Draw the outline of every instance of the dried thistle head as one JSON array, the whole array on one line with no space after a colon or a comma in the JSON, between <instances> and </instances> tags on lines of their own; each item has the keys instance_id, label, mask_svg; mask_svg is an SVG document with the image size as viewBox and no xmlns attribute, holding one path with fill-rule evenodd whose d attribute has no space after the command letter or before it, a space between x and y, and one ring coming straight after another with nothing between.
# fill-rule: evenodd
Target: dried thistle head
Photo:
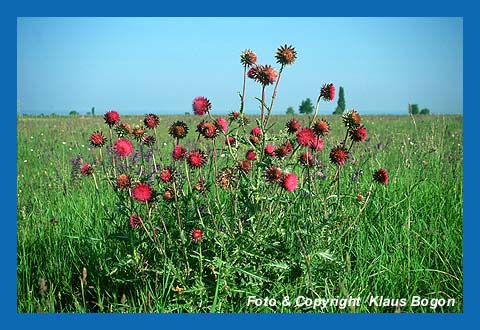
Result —
<instances>
[{"instance_id":1,"label":"dried thistle head","mask_svg":"<svg viewBox=\"0 0 480 330\"><path fill-rule=\"evenodd\" d=\"M243 51L241 55L241 63L245 66L250 66L256 63L257 58L256 54L252 51L248 49L247 49Z\"/></svg>"},{"instance_id":2,"label":"dried thistle head","mask_svg":"<svg viewBox=\"0 0 480 330\"><path fill-rule=\"evenodd\" d=\"M293 64L296 58L297 54L294 47L286 45L284 45L278 48L275 56L277 60L277 64L278 63L282 65L289 65Z\"/></svg>"},{"instance_id":3,"label":"dried thistle head","mask_svg":"<svg viewBox=\"0 0 480 330\"><path fill-rule=\"evenodd\" d=\"M230 167L226 167L219 172L216 178L216 183L219 187L223 189L227 189L231 187L236 178L236 176L235 169Z\"/></svg>"}]
</instances>

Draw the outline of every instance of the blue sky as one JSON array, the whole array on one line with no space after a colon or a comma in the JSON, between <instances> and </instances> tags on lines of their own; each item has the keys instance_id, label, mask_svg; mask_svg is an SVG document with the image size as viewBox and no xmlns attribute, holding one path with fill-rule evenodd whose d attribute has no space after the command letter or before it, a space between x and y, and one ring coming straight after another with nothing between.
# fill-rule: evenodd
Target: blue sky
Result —
<instances>
[{"instance_id":1,"label":"blue sky","mask_svg":"<svg viewBox=\"0 0 480 330\"><path fill-rule=\"evenodd\" d=\"M17 18L17 99L22 113L52 113L65 114L72 110L85 113L95 106L97 115L113 108L124 114L143 114L149 112L164 114L190 111L193 98L202 94L211 100L213 114L224 114L239 109L239 92L242 86L243 69L240 63L240 53L248 47L257 53L259 63L273 65L278 69L274 56L277 48L284 44L294 45L298 54L297 62L285 69L281 79L273 113L283 114L289 105L297 109L302 100L308 97L315 101L321 86L328 81L345 88L346 106L367 114L395 114L406 113L408 103L416 103L434 113L463 113L463 19L457 18L286 18ZM258 102L253 98L260 96L260 86L249 80L246 97L246 112L258 113ZM333 102L320 104L320 113L330 114L336 106L337 96ZM268 96L274 88L268 88Z\"/></svg>"}]
</instances>

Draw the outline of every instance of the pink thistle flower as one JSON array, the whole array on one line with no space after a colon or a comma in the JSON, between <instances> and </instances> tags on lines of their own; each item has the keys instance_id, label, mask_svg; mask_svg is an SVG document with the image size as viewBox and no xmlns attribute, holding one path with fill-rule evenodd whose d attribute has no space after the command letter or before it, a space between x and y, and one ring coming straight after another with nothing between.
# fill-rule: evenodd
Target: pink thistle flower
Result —
<instances>
[{"instance_id":1,"label":"pink thistle flower","mask_svg":"<svg viewBox=\"0 0 480 330\"><path fill-rule=\"evenodd\" d=\"M290 192L292 192L296 189L298 184L298 180L295 174L294 173L290 173L285 175L282 182L283 186L284 189Z\"/></svg>"},{"instance_id":2,"label":"pink thistle flower","mask_svg":"<svg viewBox=\"0 0 480 330\"><path fill-rule=\"evenodd\" d=\"M175 146L172 153L172 158L177 161L182 159L185 155L186 153L186 149L183 147L179 145L175 145Z\"/></svg>"},{"instance_id":3,"label":"pink thistle flower","mask_svg":"<svg viewBox=\"0 0 480 330\"><path fill-rule=\"evenodd\" d=\"M85 176L89 176L89 175L93 174L94 169L89 163L85 163L82 167L81 169L81 173Z\"/></svg>"},{"instance_id":4,"label":"pink thistle flower","mask_svg":"<svg viewBox=\"0 0 480 330\"><path fill-rule=\"evenodd\" d=\"M118 112L113 110L105 113L104 116L105 123L110 127L114 126L115 124L119 123L120 119L120 116Z\"/></svg>"},{"instance_id":5,"label":"pink thistle flower","mask_svg":"<svg viewBox=\"0 0 480 330\"><path fill-rule=\"evenodd\" d=\"M187 164L193 168L199 168L203 166L205 164L206 160L206 156L204 152L198 149L190 151L187 155Z\"/></svg>"},{"instance_id":6,"label":"pink thistle flower","mask_svg":"<svg viewBox=\"0 0 480 330\"><path fill-rule=\"evenodd\" d=\"M321 89L320 96L326 101L331 101L334 99L335 95L335 88L333 84L331 83L327 84L324 84Z\"/></svg>"},{"instance_id":7,"label":"pink thistle flower","mask_svg":"<svg viewBox=\"0 0 480 330\"><path fill-rule=\"evenodd\" d=\"M139 183L134 187L132 189L132 196L134 200L141 202L145 202L150 200L152 196L152 191L149 185L144 183Z\"/></svg>"},{"instance_id":8,"label":"pink thistle flower","mask_svg":"<svg viewBox=\"0 0 480 330\"><path fill-rule=\"evenodd\" d=\"M226 133L228 129L228 125L227 120L222 117L220 117L216 119L216 124L219 129L224 133Z\"/></svg>"},{"instance_id":9,"label":"pink thistle flower","mask_svg":"<svg viewBox=\"0 0 480 330\"><path fill-rule=\"evenodd\" d=\"M203 236L203 233L201 229L193 229L190 234L191 238L194 243L199 243Z\"/></svg>"},{"instance_id":10,"label":"pink thistle flower","mask_svg":"<svg viewBox=\"0 0 480 330\"><path fill-rule=\"evenodd\" d=\"M323 141L320 137L316 136L312 139L310 146L311 149L316 151L320 151L323 150L323 145L324 145Z\"/></svg>"},{"instance_id":11,"label":"pink thistle flower","mask_svg":"<svg viewBox=\"0 0 480 330\"><path fill-rule=\"evenodd\" d=\"M355 127L350 130L350 135L351 139L355 142L359 142L364 141L367 137L367 131L365 127L361 126L357 127Z\"/></svg>"},{"instance_id":12,"label":"pink thistle flower","mask_svg":"<svg viewBox=\"0 0 480 330\"><path fill-rule=\"evenodd\" d=\"M196 115L203 115L207 113L211 110L211 105L210 101L206 98L202 96L199 96L194 99L192 104L193 110Z\"/></svg>"},{"instance_id":13,"label":"pink thistle flower","mask_svg":"<svg viewBox=\"0 0 480 330\"><path fill-rule=\"evenodd\" d=\"M159 118L157 115L153 114L147 114L144 119L144 122L145 126L151 129L154 129L159 123Z\"/></svg>"},{"instance_id":14,"label":"pink thistle flower","mask_svg":"<svg viewBox=\"0 0 480 330\"><path fill-rule=\"evenodd\" d=\"M255 136L260 137L262 136L262 132L260 128L258 126L254 126L256 127L253 127L251 131L251 135Z\"/></svg>"},{"instance_id":15,"label":"pink thistle flower","mask_svg":"<svg viewBox=\"0 0 480 330\"><path fill-rule=\"evenodd\" d=\"M380 169L376 171L373 175L374 180L378 183L383 185L387 185L389 180L389 178L387 170L384 168L380 168Z\"/></svg>"},{"instance_id":16,"label":"pink thistle flower","mask_svg":"<svg viewBox=\"0 0 480 330\"><path fill-rule=\"evenodd\" d=\"M161 182L162 180L165 184L166 183L170 182L173 176L173 170L169 168L166 168L161 171L159 175Z\"/></svg>"},{"instance_id":17,"label":"pink thistle flower","mask_svg":"<svg viewBox=\"0 0 480 330\"><path fill-rule=\"evenodd\" d=\"M125 139L118 139L114 144L113 148L116 154L120 157L127 157L134 151L132 143L129 140Z\"/></svg>"},{"instance_id":18,"label":"pink thistle flower","mask_svg":"<svg viewBox=\"0 0 480 330\"><path fill-rule=\"evenodd\" d=\"M290 119L286 124L287 129L288 133L296 133L301 127L300 122L296 119Z\"/></svg>"},{"instance_id":19,"label":"pink thistle flower","mask_svg":"<svg viewBox=\"0 0 480 330\"><path fill-rule=\"evenodd\" d=\"M270 156L273 157L275 156L275 147L273 145L267 144L265 147L265 153Z\"/></svg>"},{"instance_id":20,"label":"pink thistle flower","mask_svg":"<svg viewBox=\"0 0 480 330\"><path fill-rule=\"evenodd\" d=\"M296 138L297 136L297 142L302 146L306 146L304 147L310 146L315 138L315 134L313 130L310 128L303 128L297 131L297 133Z\"/></svg>"},{"instance_id":21,"label":"pink thistle flower","mask_svg":"<svg viewBox=\"0 0 480 330\"><path fill-rule=\"evenodd\" d=\"M253 161L256 160L256 155L254 151L254 150L251 149L247 151L246 156L247 160Z\"/></svg>"},{"instance_id":22,"label":"pink thistle flower","mask_svg":"<svg viewBox=\"0 0 480 330\"><path fill-rule=\"evenodd\" d=\"M139 215L133 214L130 217L130 224L131 228L136 228L141 227L143 222L141 217Z\"/></svg>"}]
</instances>

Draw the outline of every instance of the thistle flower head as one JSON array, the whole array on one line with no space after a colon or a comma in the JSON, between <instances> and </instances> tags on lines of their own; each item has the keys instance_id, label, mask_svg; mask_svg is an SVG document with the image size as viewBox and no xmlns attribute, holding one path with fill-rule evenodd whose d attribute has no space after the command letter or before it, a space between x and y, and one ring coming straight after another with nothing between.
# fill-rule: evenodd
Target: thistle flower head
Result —
<instances>
[{"instance_id":1,"label":"thistle flower head","mask_svg":"<svg viewBox=\"0 0 480 330\"><path fill-rule=\"evenodd\" d=\"M251 149L247 151L246 155L246 159L250 161L252 161L256 160L256 152L255 154L254 150Z\"/></svg>"},{"instance_id":2,"label":"thistle flower head","mask_svg":"<svg viewBox=\"0 0 480 330\"><path fill-rule=\"evenodd\" d=\"M301 127L300 122L296 119L290 119L286 124L287 129L288 133L296 133Z\"/></svg>"},{"instance_id":3,"label":"thistle flower head","mask_svg":"<svg viewBox=\"0 0 480 330\"><path fill-rule=\"evenodd\" d=\"M187 153L186 158L187 156L187 161L188 165L192 168L197 169L203 166L206 162L206 155L203 151L199 149L195 149Z\"/></svg>"},{"instance_id":4,"label":"thistle flower head","mask_svg":"<svg viewBox=\"0 0 480 330\"><path fill-rule=\"evenodd\" d=\"M333 84L331 83L327 84L324 84L321 89L320 93L320 97L324 99L326 101L331 101L334 99L335 95L335 88Z\"/></svg>"},{"instance_id":5,"label":"thistle flower head","mask_svg":"<svg viewBox=\"0 0 480 330\"><path fill-rule=\"evenodd\" d=\"M119 189L125 189L131 186L131 180L128 174L120 174L116 179L116 184Z\"/></svg>"},{"instance_id":6,"label":"thistle flower head","mask_svg":"<svg viewBox=\"0 0 480 330\"><path fill-rule=\"evenodd\" d=\"M374 181L378 183L383 185L387 185L389 180L388 171L384 168L380 168L380 169L376 171L373 175L373 177Z\"/></svg>"},{"instance_id":7,"label":"thistle flower head","mask_svg":"<svg viewBox=\"0 0 480 330\"><path fill-rule=\"evenodd\" d=\"M252 164L250 160L243 160L238 162L238 167L241 171L246 172L251 171L252 167Z\"/></svg>"},{"instance_id":8,"label":"thistle flower head","mask_svg":"<svg viewBox=\"0 0 480 330\"><path fill-rule=\"evenodd\" d=\"M132 133L132 131L131 126L127 123L123 122L119 122L115 128L115 132L117 133L118 137L125 137Z\"/></svg>"},{"instance_id":9,"label":"thistle flower head","mask_svg":"<svg viewBox=\"0 0 480 330\"><path fill-rule=\"evenodd\" d=\"M187 124L182 121L175 121L169 128L169 133L173 138L180 139L185 138L188 132L188 128Z\"/></svg>"},{"instance_id":10,"label":"thistle flower head","mask_svg":"<svg viewBox=\"0 0 480 330\"><path fill-rule=\"evenodd\" d=\"M241 55L241 63L246 66L250 66L256 63L257 58L256 54L252 51L248 49L247 49L243 51Z\"/></svg>"},{"instance_id":11,"label":"thistle flower head","mask_svg":"<svg viewBox=\"0 0 480 330\"><path fill-rule=\"evenodd\" d=\"M154 145L156 141L155 137L151 135L146 135L146 134L142 136L141 140L142 144L143 144L150 147Z\"/></svg>"},{"instance_id":12,"label":"thistle flower head","mask_svg":"<svg viewBox=\"0 0 480 330\"><path fill-rule=\"evenodd\" d=\"M315 134L313 130L310 128L303 128L299 130L298 130L296 135L297 141L301 146L309 147L315 138Z\"/></svg>"},{"instance_id":13,"label":"thistle flower head","mask_svg":"<svg viewBox=\"0 0 480 330\"><path fill-rule=\"evenodd\" d=\"M153 129L158 126L159 122L159 118L157 115L150 113L145 116L144 121L145 126L150 129Z\"/></svg>"},{"instance_id":14,"label":"thistle flower head","mask_svg":"<svg viewBox=\"0 0 480 330\"><path fill-rule=\"evenodd\" d=\"M363 126L358 126L360 127L355 127L350 130L350 135L351 139L355 142L359 142L364 141L367 137L367 133L368 135L366 128Z\"/></svg>"},{"instance_id":15,"label":"thistle flower head","mask_svg":"<svg viewBox=\"0 0 480 330\"><path fill-rule=\"evenodd\" d=\"M342 119L344 123L344 125L348 128L352 128L359 127L361 124L361 118L359 114L356 110L353 109L342 115Z\"/></svg>"},{"instance_id":16,"label":"thistle flower head","mask_svg":"<svg viewBox=\"0 0 480 330\"><path fill-rule=\"evenodd\" d=\"M134 200L141 202L145 202L150 200L152 196L152 191L151 187L147 184L141 182L136 184L136 186L132 188L132 196Z\"/></svg>"},{"instance_id":17,"label":"thistle flower head","mask_svg":"<svg viewBox=\"0 0 480 330\"><path fill-rule=\"evenodd\" d=\"M219 133L219 129L217 125L216 124L209 121L201 121L197 126L197 132L199 132L204 138L209 139L214 139Z\"/></svg>"},{"instance_id":18,"label":"thistle flower head","mask_svg":"<svg viewBox=\"0 0 480 330\"><path fill-rule=\"evenodd\" d=\"M93 174L94 169L89 163L85 163L82 167L81 169L81 173L85 176L89 176L89 175Z\"/></svg>"},{"instance_id":19,"label":"thistle flower head","mask_svg":"<svg viewBox=\"0 0 480 330\"><path fill-rule=\"evenodd\" d=\"M216 125L218 129L224 133L226 133L228 129L228 124L226 119L222 117L218 117L216 120Z\"/></svg>"},{"instance_id":20,"label":"thistle flower head","mask_svg":"<svg viewBox=\"0 0 480 330\"><path fill-rule=\"evenodd\" d=\"M275 57L278 63L282 65L290 65L294 63L297 54L294 47L285 44L277 49L277 51Z\"/></svg>"},{"instance_id":21,"label":"thistle flower head","mask_svg":"<svg viewBox=\"0 0 480 330\"><path fill-rule=\"evenodd\" d=\"M313 167L314 163L312 155L310 152L308 152L300 155L299 160L301 164L307 167Z\"/></svg>"},{"instance_id":22,"label":"thistle flower head","mask_svg":"<svg viewBox=\"0 0 480 330\"><path fill-rule=\"evenodd\" d=\"M112 127L120 121L120 117L118 112L114 110L112 110L105 113L104 116L105 123L110 127Z\"/></svg>"},{"instance_id":23,"label":"thistle flower head","mask_svg":"<svg viewBox=\"0 0 480 330\"><path fill-rule=\"evenodd\" d=\"M202 96L197 96L193 101L192 106L193 110L196 115L203 115L207 113L211 110L211 105L210 101L206 98Z\"/></svg>"},{"instance_id":24,"label":"thistle flower head","mask_svg":"<svg viewBox=\"0 0 480 330\"><path fill-rule=\"evenodd\" d=\"M145 133L146 132L145 128L139 125L135 125L135 126L132 130L132 134L136 140L141 140L142 137Z\"/></svg>"},{"instance_id":25,"label":"thistle flower head","mask_svg":"<svg viewBox=\"0 0 480 330\"><path fill-rule=\"evenodd\" d=\"M342 146L337 146L330 151L330 161L334 164L338 166L341 166L345 164L349 156L349 154L347 150Z\"/></svg>"},{"instance_id":26,"label":"thistle flower head","mask_svg":"<svg viewBox=\"0 0 480 330\"><path fill-rule=\"evenodd\" d=\"M314 123L313 128L316 134L320 136L326 136L330 130L330 124L324 119L319 119Z\"/></svg>"},{"instance_id":27,"label":"thistle flower head","mask_svg":"<svg viewBox=\"0 0 480 330\"><path fill-rule=\"evenodd\" d=\"M289 192L292 192L297 188L298 182L297 176L293 173L287 173L283 178L282 183L282 187Z\"/></svg>"},{"instance_id":28,"label":"thistle flower head","mask_svg":"<svg viewBox=\"0 0 480 330\"><path fill-rule=\"evenodd\" d=\"M162 182L167 183L171 181L173 177L174 173L174 169L170 167L167 167L160 172L159 177Z\"/></svg>"},{"instance_id":29,"label":"thistle flower head","mask_svg":"<svg viewBox=\"0 0 480 330\"><path fill-rule=\"evenodd\" d=\"M176 161L183 159L186 153L186 149L183 147L179 145L175 145L175 146L172 152L172 158Z\"/></svg>"},{"instance_id":30,"label":"thistle flower head","mask_svg":"<svg viewBox=\"0 0 480 330\"><path fill-rule=\"evenodd\" d=\"M130 215L129 221L131 228L136 228L141 227L143 222L141 217L140 216L136 214L131 214L133 215Z\"/></svg>"},{"instance_id":31,"label":"thistle flower head","mask_svg":"<svg viewBox=\"0 0 480 330\"><path fill-rule=\"evenodd\" d=\"M118 139L114 144L113 148L116 154L120 157L127 157L134 151L132 143L129 140L125 139Z\"/></svg>"},{"instance_id":32,"label":"thistle flower head","mask_svg":"<svg viewBox=\"0 0 480 330\"><path fill-rule=\"evenodd\" d=\"M279 183L282 181L283 175L283 171L279 168L275 166L270 166L265 170L264 174L266 181L273 183Z\"/></svg>"},{"instance_id":33,"label":"thistle flower head","mask_svg":"<svg viewBox=\"0 0 480 330\"><path fill-rule=\"evenodd\" d=\"M226 167L219 171L215 181L217 185L221 188L225 190L233 186L233 183L236 179L236 173L234 169L230 167Z\"/></svg>"},{"instance_id":34,"label":"thistle flower head","mask_svg":"<svg viewBox=\"0 0 480 330\"><path fill-rule=\"evenodd\" d=\"M102 132L100 131L96 131L92 133L90 137L90 142L93 147L102 147L105 143L105 139Z\"/></svg>"},{"instance_id":35,"label":"thistle flower head","mask_svg":"<svg viewBox=\"0 0 480 330\"><path fill-rule=\"evenodd\" d=\"M271 145L272 144L267 144L265 147L265 154L266 154L272 157L275 156L275 146Z\"/></svg>"},{"instance_id":36,"label":"thistle flower head","mask_svg":"<svg viewBox=\"0 0 480 330\"><path fill-rule=\"evenodd\" d=\"M260 127L256 126L254 127L253 127L251 131L251 135L259 137L263 136L262 135L262 129L261 131Z\"/></svg>"},{"instance_id":37,"label":"thistle flower head","mask_svg":"<svg viewBox=\"0 0 480 330\"><path fill-rule=\"evenodd\" d=\"M203 236L203 233L201 229L196 229L198 228L194 229L190 232L190 236L193 242L195 243L199 243L201 240Z\"/></svg>"}]
</instances>

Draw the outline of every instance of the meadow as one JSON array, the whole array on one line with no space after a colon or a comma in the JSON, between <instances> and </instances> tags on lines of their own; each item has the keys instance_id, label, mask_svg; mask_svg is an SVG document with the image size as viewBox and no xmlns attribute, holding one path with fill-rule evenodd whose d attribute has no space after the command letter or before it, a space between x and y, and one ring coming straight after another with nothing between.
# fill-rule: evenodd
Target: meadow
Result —
<instances>
[{"instance_id":1,"label":"meadow","mask_svg":"<svg viewBox=\"0 0 480 330\"><path fill-rule=\"evenodd\" d=\"M256 162L267 161L261 150L257 150L258 161L252 158L253 167L219 181L220 169L232 166L233 145L225 145L224 133L204 144L208 162L205 168L189 170L186 162L172 162L172 149L176 143L168 132L172 124L182 120L190 129L182 143L189 151L198 141L198 116L174 116L162 115L156 130L155 142L130 158L144 172L155 161L161 170L170 166L177 172L173 190L158 179L158 173L146 178L157 186L155 200L150 204L131 200L128 193L113 187L109 170L102 169L99 159L108 159L109 153L105 147L102 156L90 141L92 132L102 130L109 141L108 129L102 116L70 117L17 117L17 312L322 312L463 312L463 202L462 181L463 143L462 116L427 115L423 116L362 116L362 124L369 129L367 139L353 145L351 155L340 171L330 162L329 151L346 135L341 116L320 115L330 123L331 130L312 166L296 167L287 161L281 165L298 175L298 188L290 192L277 185L263 185L264 172ZM292 302L299 296L306 299L360 297L363 303L344 307L329 305L323 308L299 304L281 305L287 295ZM271 116L271 136L289 137L284 126L293 116ZM409 303L415 295L427 299L455 299L454 306L415 306ZM379 168L388 169L388 184L378 184L372 180L372 173ZM141 229L131 223L132 211L148 216L148 226ZM120 120L132 126L142 125L144 116L122 116ZM393 302L368 304L369 296L384 296ZM95 176L82 174L85 163L94 164ZM312 119L305 115L294 115L303 128ZM250 132L258 118L252 115L243 132ZM247 152L248 140L239 146L238 155ZM276 303L256 303L256 299L275 299ZM205 183L205 189L197 187L196 183ZM278 147L282 141L270 141ZM405 305L395 299L407 299ZM158 158L153 160L149 150Z\"/></svg>"}]
</instances>

